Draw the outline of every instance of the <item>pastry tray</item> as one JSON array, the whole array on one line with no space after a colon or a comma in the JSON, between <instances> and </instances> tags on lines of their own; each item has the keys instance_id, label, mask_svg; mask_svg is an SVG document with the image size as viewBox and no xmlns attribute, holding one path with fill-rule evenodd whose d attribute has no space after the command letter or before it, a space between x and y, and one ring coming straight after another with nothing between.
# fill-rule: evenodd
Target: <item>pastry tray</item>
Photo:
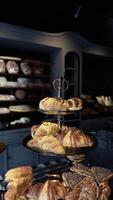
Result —
<instances>
[{"instance_id":1,"label":"pastry tray","mask_svg":"<svg viewBox=\"0 0 113 200\"><path fill-rule=\"evenodd\" d=\"M79 110L65 111L59 111L55 110L57 111L53 110L46 110L38 109L38 111L44 114L51 115L59 115L57 116L64 115L72 115L76 113L76 112L80 112L81 109Z\"/></svg>"},{"instance_id":2,"label":"pastry tray","mask_svg":"<svg viewBox=\"0 0 113 200\"><path fill-rule=\"evenodd\" d=\"M28 135L28 136L24 138L23 143L24 146L29 149L35 152L40 153L44 155L53 156L65 156L72 155L85 154L91 150L92 150L96 147L97 143L97 141L95 137L91 135L88 134L92 140L93 142L93 146L89 147L90 146L86 147L82 147L70 148L64 148L65 152L64 154L58 154L51 152L46 151L41 149L37 147L30 147L28 146L28 142L32 139L33 139L31 135Z\"/></svg>"}]
</instances>

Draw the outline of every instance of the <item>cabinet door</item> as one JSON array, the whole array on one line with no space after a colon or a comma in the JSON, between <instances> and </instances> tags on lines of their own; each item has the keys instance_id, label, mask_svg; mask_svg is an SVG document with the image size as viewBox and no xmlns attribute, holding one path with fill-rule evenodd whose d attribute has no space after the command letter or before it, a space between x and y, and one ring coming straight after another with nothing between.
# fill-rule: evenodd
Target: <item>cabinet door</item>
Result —
<instances>
[{"instance_id":1,"label":"cabinet door","mask_svg":"<svg viewBox=\"0 0 113 200\"><path fill-rule=\"evenodd\" d=\"M78 55L74 52L68 52L65 56L65 77L68 82L69 82L69 87L67 91L65 92L65 96L66 98L70 98L74 96L79 96L80 94L80 60Z\"/></svg>"},{"instance_id":2,"label":"cabinet door","mask_svg":"<svg viewBox=\"0 0 113 200\"><path fill-rule=\"evenodd\" d=\"M11 168L18 166L26 165L35 166L37 164L38 158L38 154L35 154L31 151L25 148L22 144L18 143L14 143L16 144L12 144L8 145L8 154L7 152L8 160L8 169Z\"/></svg>"},{"instance_id":3,"label":"cabinet door","mask_svg":"<svg viewBox=\"0 0 113 200\"><path fill-rule=\"evenodd\" d=\"M7 161L8 163L7 158L7 150L6 150L0 154L0 175L3 175L7 170Z\"/></svg>"}]
</instances>

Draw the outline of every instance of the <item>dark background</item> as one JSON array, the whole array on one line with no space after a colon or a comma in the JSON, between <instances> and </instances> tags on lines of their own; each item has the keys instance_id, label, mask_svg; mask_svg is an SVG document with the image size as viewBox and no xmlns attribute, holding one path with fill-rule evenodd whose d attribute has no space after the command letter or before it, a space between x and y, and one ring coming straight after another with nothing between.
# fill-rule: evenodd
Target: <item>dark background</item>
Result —
<instances>
[{"instance_id":1,"label":"dark background","mask_svg":"<svg viewBox=\"0 0 113 200\"><path fill-rule=\"evenodd\" d=\"M112 1L107 0L103 1L99 0L47 0L42 0L34 1L28 0L26 1L1 1L0 8L0 22L4 22L12 24L26 27L38 30L39 31L56 32L68 31L77 32L84 36L91 41L100 44L111 47L113 47L113 10Z\"/></svg>"},{"instance_id":2,"label":"dark background","mask_svg":"<svg viewBox=\"0 0 113 200\"><path fill-rule=\"evenodd\" d=\"M98 55L83 53L83 57L82 74L82 90L83 94L89 94L95 96L103 96L101 95L109 96L113 96L113 58L111 57L102 56Z\"/></svg>"}]
</instances>

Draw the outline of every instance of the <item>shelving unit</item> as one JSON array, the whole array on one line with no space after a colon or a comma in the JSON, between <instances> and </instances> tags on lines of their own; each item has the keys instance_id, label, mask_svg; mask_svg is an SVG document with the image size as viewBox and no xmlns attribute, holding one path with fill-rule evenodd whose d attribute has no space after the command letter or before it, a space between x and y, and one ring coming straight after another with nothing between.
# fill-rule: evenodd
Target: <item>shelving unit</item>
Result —
<instances>
[{"instance_id":1,"label":"shelving unit","mask_svg":"<svg viewBox=\"0 0 113 200\"><path fill-rule=\"evenodd\" d=\"M5 130L24 127L30 127L34 124L39 122L42 118L42 114L38 112L37 107L40 100L41 99L47 96L51 93L50 75L51 71L51 65L50 58L48 54L42 54L40 52L38 56L37 54L37 58L32 56L31 58L28 54L29 58L22 55L21 57L7 56L0 56L0 60L3 60L5 63L5 71L3 74L1 71L0 76L1 81L0 84L0 95L5 96L0 101L0 108L4 107L10 109L10 106L14 106L25 105L32 107L34 109L31 113L31 109L30 111L22 111L24 112L18 111L20 110L14 112L10 111L10 113L0 113L0 130ZM18 66L19 71L16 73L12 73L8 71L7 66L7 62L10 61L15 61ZM21 117L25 117L29 118L30 122L26 124L22 123L21 122L14 125L11 125L11 122L15 120L19 120ZM28 73L28 74L23 71L21 67L21 63L27 63L31 70L31 73ZM5 97L6 95L14 95L12 96L16 99L13 100L9 100L11 99L6 100ZM23 98L20 94L20 97L15 94L21 92L25 93ZM1 79L5 79L6 81L4 84Z\"/></svg>"}]
</instances>

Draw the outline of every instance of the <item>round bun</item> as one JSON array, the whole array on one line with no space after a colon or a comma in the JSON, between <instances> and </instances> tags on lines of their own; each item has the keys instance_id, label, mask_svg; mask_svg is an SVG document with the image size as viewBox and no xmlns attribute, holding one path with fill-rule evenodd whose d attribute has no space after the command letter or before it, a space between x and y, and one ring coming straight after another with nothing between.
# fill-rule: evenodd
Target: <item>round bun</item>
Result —
<instances>
[{"instance_id":1,"label":"round bun","mask_svg":"<svg viewBox=\"0 0 113 200\"><path fill-rule=\"evenodd\" d=\"M6 63L6 67L9 74L17 74L19 72L19 68L18 64L14 61L9 61Z\"/></svg>"}]
</instances>

